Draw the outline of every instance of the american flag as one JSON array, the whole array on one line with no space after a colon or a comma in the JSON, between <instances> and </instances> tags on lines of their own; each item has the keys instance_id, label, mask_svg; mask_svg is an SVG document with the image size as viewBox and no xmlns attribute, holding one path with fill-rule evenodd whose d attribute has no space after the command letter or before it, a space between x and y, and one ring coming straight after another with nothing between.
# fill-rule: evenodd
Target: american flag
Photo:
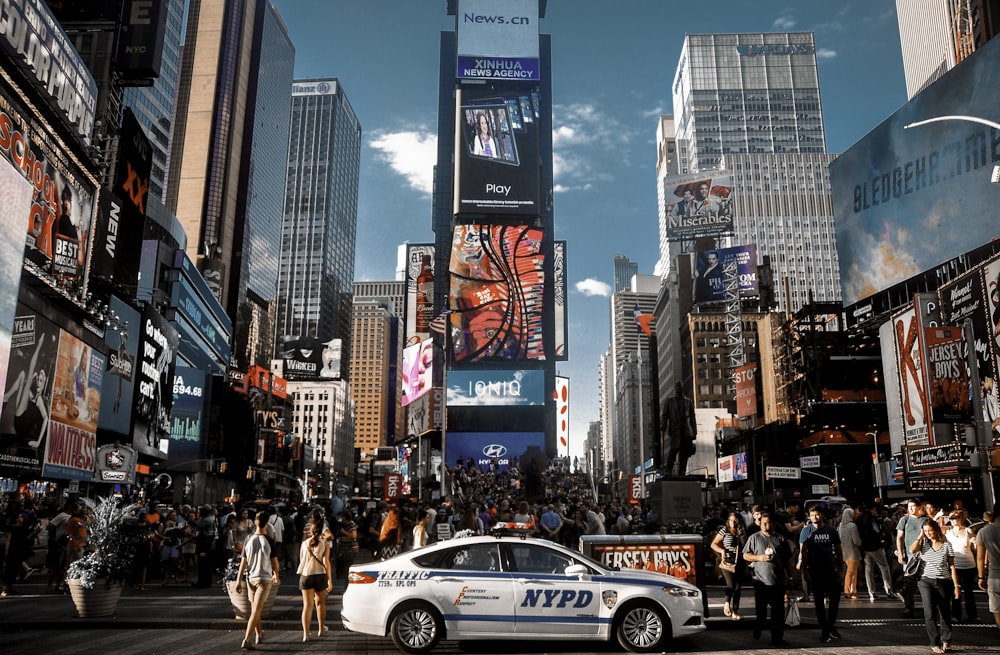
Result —
<instances>
[{"instance_id":1,"label":"american flag","mask_svg":"<svg viewBox=\"0 0 1000 655\"><path fill-rule=\"evenodd\" d=\"M446 329L450 310L445 309L429 322L429 327L431 331L444 336Z\"/></svg>"}]
</instances>

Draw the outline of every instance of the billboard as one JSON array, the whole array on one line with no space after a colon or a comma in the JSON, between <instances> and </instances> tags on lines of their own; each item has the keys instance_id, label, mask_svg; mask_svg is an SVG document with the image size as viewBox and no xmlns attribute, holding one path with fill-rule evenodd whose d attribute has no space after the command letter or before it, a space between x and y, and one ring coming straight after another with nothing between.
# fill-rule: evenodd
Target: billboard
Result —
<instances>
[{"instance_id":1,"label":"billboard","mask_svg":"<svg viewBox=\"0 0 1000 655\"><path fill-rule=\"evenodd\" d=\"M457 42L457 78L462 79L511 79L536 81L540 79L539 60L539 0L460 0L456 20Z\"/></svg>"},{"instance_id":2,"label":"billboard","mask_svg":"<svg viewBox=\"0 0 1000 655\"><path fill-rule=\"evenodd\" d=\"M553 251L554 336L555 340L554 349L554 359L558 361L568 361L569 357L568 348L568 291L566 251L566 241L554 241Z\"/></svg>"},{"instance_id":3,"label":"billboard","mask_svg":"<svg viewBox=\"0 0 1000 655\"><path fill-rule=\"evenodd\" d=\"M11 331L14 321L24 253L24 241L16 238L0 239L0 398L3 397L8 360L11 343ZM0 231L7 235L18 235L23 226L23 220L29 213L33 195L31 183L5 158L0 157L0 197L4 198L0 206Z\"/></svg>"},{"instance_id":4,"label":"billboard","mask_svg":"<svg viewBox=\"0 0 1000 655\"><path fill-rule=\"evenodd\" d=\"M911 306L893 318L887 335L891 341L888 348L882 343L883 359L890 355L897 373L895 380L886 379L886 396L896 394L899 399L899 409L902 415L900 443L907 445L931 445L931 434L929 416L929 406L923 365L920 322L915 308ZM893 424L890 416L890 433ZM893 439L894 447L898 440Z\"/></svg>"},{"instance_id":5,"label":"billboard","mask_svg":"<svg viewBox=\"0 0 1000 655\"><path fill-rule=\"evenodd\" d=\"M540 406L545 405L544 370L505 370L489 369L487 370L449 370L447 378L447 407L470 406L478 407L489 406Z\"/></svg>"},{"instance_id":6,"label":"billboard","mask_svg":"<svg viewBox=\"0 0 1000 655\"><path fill-rule=\"evenodd\" d=\"M459 461L470 462L477 468L499 472L506 471L511 464L540 457L545 459L545 432L458 432L448 431L446 447L446 466L455 468Z\"/></svg>"},{"instance_id":7,"label":"billboard","mask_svg":"<svg viewBox=\"0 0 1000 655\"><path fill-rule=\"evenodd\" d=\"M124 0L115 63L115 68L125 80L144 80L158 77L162 57L163 43L169 3L146 0Z\"/></svg>"},{"instance_id":8,"label":"billboard","mask_svg":"<svg viewBox=\"0 0 1000 655\"><path fill-rule=\"evenodd\" d=\"M432 388L433 380L434 345L432 339L428 338L421 342L408 346L403 350L402 371L401 375L402 389L401 407L409 405L426 394Z\"/></svg>"},{"instance_id":9,"label":"billboard","mask_svg":"<svg viewBox=\"0 0 1000 655\"><path fill-rule=\"evenodd\" d=\"M995 343L993 317L988 311L988 301L995 304L996 300L988 300L987 290L990 281L984 277L984 268L976 268L962 276L941 286L939 292L941 303L942 319L945 325L962 326L966 320L970 320L974 342L972 346L980 380L980 391L984 409L992 425L992 433L995 440L999 435L1000 419L997 408L998 361L992 351L991 344ZM990 267L990 272L995 271L995 265Z\"/></svg>"},{"instance_id":10,"label":"billboard","mask_svg":"<svg viewBox=\"0 0 1000 655\"><path fill-rule=\"evenodd\" d=\"M725 302L725 280L723 271L726 265L736 262L740 298L754 297L759 295L757 271L756 248L752 244L730 248L706 250L698 252L696 262L693 295L694 303Z\"/></svg>"},{"instance_id":11,"label":"billboard","mask_svg":"<svg viewBox=\"0 0 1000 655\"><path fill-rule=\"evenodd\" d=\"M131 430L131 409L133 405L134 384L137 365L136 355L139 338L141 320L140 315L136 310L115 296L111 296L110 310L118 315L124 326L121 330L106 329L105 338L109 353L107 369L105 373L105 392L102 397L98 426L103 430L108 430L123 435L129 435Z\"/></svg>"},{"instance_id":12,"label":"billboard","mask_svg":"<svg viewBox=\"0 0 1000 655\"><path fill-rule=\"evenodd\" d=\"M735 454L717 458L717 481L720 483L742 481L746 480L748 476L747 457L745 450Z\"/></svg>"},{"instance_id":13,"label":"billboard","mask_svg":"<svg viewBox=\"0 0 1000 655\"><path fill-rule=\"evenodd\" d=\"M8 468L39 472L48 440L54 379L59 341L60 329L22 304L18 304L13 324L10 353L7 365L7 381L0 418L0 464Z\"/></svg>"},{"instance_id":14,"label":"billboard","mask_svg":"<svg viewBox=\"0 0 1000 655\"><path fill-rule=\"evenodd\" d=\"M999 131L969 120L942 120L904 130L907 125L938 117L971 116L995 122L1000 121L1000 41L985 42L974 54L933 83L831 163L830 174L844 304L849 305L990 241L997 236L995 208L1000 200L1000 185L989 183L993 165L1000 162Z\"/></svg>"},{"instance_id":15,"label":"billboard","mask_svg":"<svg viewBox=\"0 0 1000 655\"><path fill-rule=\"evenodd\" d=\"M168 453L173 399L172 385L178 341L178 334L151 306L147 306L142 316L137 354L133 416L133 447L142 454L165 459Z\"/></svg>"},{"instance_id":16,"label":"billboard","mask_svg":"<svg viewBox=\"0 0 1000 655\"><path fill-rule=\"evenodd\" d=\"M568 456L568 441L569 437L568 433L569 417L569 387L570 379L566 377L555 376L556 387L554 395L555 399L556 417L557 452L559 456Z\"/></svg>"},{"instance_id":17,"label":"billboard","mask_svg":"<svg viewBox=\"0 0 1000 655\"><path fill-rule=\"evenodd\" d=\"M491 83L461 88L458 93L460 105L457 113L455 197L454 214L540 215L539 91L537 86Z\"/></svg>"},{"instance_id":18,"label":"billboard","mask_svg":"<svg viewBox=\"0 0 1000 655\"><path fill-rule=\"evenodd\" d=\"M965 344L961 327L949 326L947 327L925 327L924 333L927 356L928 381L932 422L969 423L972 417L972 412Z\"/></svg>"},{"instance_id":19,"label":"billboard","mask_svg":"<svg viewBox=\"0 0 1000 655\"><path fill-rule=\"evenodd\" d=\"M451 256L450 321L453 336L452 353L455 361L545 359L543 332L544 258L541 248L543 235L540 229L523 226L483 225L458 225L454 231Z\"/></svg>"},{"instance_id":20,"label":"billboard","mask_svg":"<svg viewBox=\"0 0 1000 655\"><path fill-rule=\"evenodd\" d=\"M341 339L333 338L325 341L314 337L301 337L293 335L284 335L279 346L279 358L281 362L281 375L288 380L341 379L343 343Z\"/></svg>"},{"instance_id":21,"label":"billboard","mask_svg":"<svg viewBox=\"0 0 1000 655\"><path fill-rule=\"evenodd\" d=\"M405 303L406 331L406 346L412 346L430 337L430 322L436 315L434 303L435 246L430 244L408 244L406 252L406 294Z\"/></svg>"},{"instance_id":22,"label":"billboard","mask_svg":"<svg viewBox=\"0 0 1000 655\"><path fill-rule=\"evenodd\" d=\"M668 241L692 240L699 237L717 236L733 232L733 220L731 203L733 187L731 173L724 171L706 171L697 173L665 177L663 185L665 196L663 203L665 207L667 224L666 229Z\"/></svg>"},{"instance_id":23,"label":"billboard","mask_svg":"<svg viewBox=\"0 0 1000 655\"><path fill-rule=\"evenodd\" d=\"M989 322L991 354L994 365L994 370L1000 375L1000 258L995 258L983 265L983 274L986 293L986 304ZM1000 440L1000 391L994 379L994 385L988 392L986 399L987 417L991 428L990 432L994 442Z\"/></svg>"},{"instance_id":24,"label":"billboard","mask_svg":"<svg viewBox=\"0 0 1000 655\"><path fill-rule=\"evenodd\" d=\"M177 365L174 372L172 389L173 399L170 434L169 461L175 466L201 458L201 435L206 393L206 375L203 370Z\"/></svg>"},{"instance_id":25,"label":"billboard","mask_svg":"<svg viewBox=\"0 0 1000 655\"><path fill-rule=\"evenodd\" d=\"M80 289L89 244L96 185L86 173L69 164L64 154L54 147L42 124L23 113L6 93L0 91L0 156L12 164L33 186L33 197L28 213L22 216L22 228L26 237L26 259L34 264L36 273L47 278L56 285L71 291Z\"/></svg>"},{"instance_id":26,"label":"billboard","mask_svg":"<svg viewBox=\"0 0 1000 655\"><path fill-rule=\"evenodd\" d=\"M21 0L3 3L3 17L0 21L0 48L21 72L28 83L43 99L62 121L69 131L84 144L90 144L94 126L97 100L97 85L85 62L48 7L45 0Z\"/></svg>"},{"instance_id":27,"label":"billboard","mask_svg":"<svg viewBox=\"0 0 1000 655\"><path fill-rule=\"evenodd\" d=\"M756 389L757 363L751 363L736 368L734 372L736 399L736 416L741 417L757 417L757 396Z\"/></svg>"},{"instance_id":28,"label":"billboard","mask_svg":"<svg viewBox=\"0 0 1000 655\"><path fill-rule=\"evenodd\" d=\"M42 467L42 477L76 480L92 480L95 471L97 417L100 407L105 361L104 356L68 333L60 331L59 345L53 380L53 392L48 436Z\"/></svg>"}]
</instances>

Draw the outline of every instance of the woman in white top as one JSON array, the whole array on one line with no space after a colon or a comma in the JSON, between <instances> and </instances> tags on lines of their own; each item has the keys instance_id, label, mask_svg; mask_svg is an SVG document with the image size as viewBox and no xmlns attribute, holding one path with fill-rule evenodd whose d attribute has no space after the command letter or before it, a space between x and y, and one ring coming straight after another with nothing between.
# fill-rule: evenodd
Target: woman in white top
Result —
<instances>
[{"instance_id":1,"label":"woman in white top","mask_svg":"<svg viewBox=\"0 0 1000 655\"><path fill-rule=\"evenodd\" d=\"M429 530L437 515L433 509L427 509L420 521L417 522L412 531L413 537L413 549L417 549L426 546L429 540Z\"/></svg>"},{"instance_id":2,"label":"woman in white top","mask_svg":"<svg viewBox=\"0 0 1000 655\"><path fill-rule=\"evenodd\" d=\"M243 577L246 573L251 606L251 610L241 648L254 650L255 646L250 640L252 635L256 634L256 644L260 644L263 640L261 622L263 606L272 585L279 583L279 567L276 555L272 550L265 531L269 514L264 510L257 514L254 520L255 532L247 537L242 546L242 553L235 592L242 595Z\"/></svg>"},{"instance_id":3,"label":"woman in white top","mask_svg":"<svg viewBox=\"0 0 1000 655\"><path fill-rule=\"evenodd\" d=\"M961 593L954 561L954 552L951 545L946 539L938 523L934 521L926 521L922 526L920 536L911 545L909 549L911 553L920 555L923 562L923 572L918 582L923 609L925 628L934 653L948 652L952 634L951 605L952 598L959 598ZM940 616L940 627L936 620Z\"/></svg>"},{"instance_id":4,"label":"woman in white top","mask_svg":"<svg viewBox=\"0 0 1000 655\"><path fill-rule=\"evenodd\" d=\"M967 513L961 509L955 509L949 515L951 526L944 535L953 548L955 566L957 571L959 586L964 596L967 620L975 622L979 619L974 594L977 587L976 544L975 535L966 527ZM957 597L952 604L952 614L955 621L960 622L962 601Z\"/></svg>"},{"instance_id":5,"label":"woman in white top","mask_svg":"<svg viewBox=\"0 0 1000 655\"><path fill-rule=\"evenodd\" d=\"M475 155L494 159L499 157L499 153L496 140L493 135L489 120L485 112L480 111L475 114L476 126L476 131L473 144L473 154Z\"/></svg>"},{"instance_id":6,"label":"woman in white top","mask_svg":"<svg viewBox=\"0 0 1000 655\"><path fill-rule=\"evenodd\" d=\"M303 631L303 642L307 642L314 606L316 610L318 624L317 635L322 635L325 630L325 607L326 596L332 588L332 573L330 559L330 543L326 536L329 531L324 529L325 523L321 512L317 511L310 516L309 523L305 531L306 537L301 544L298 569L299 587L302 594L303 606L301 617L301 623Z\"/></svg>"}]
</instances>

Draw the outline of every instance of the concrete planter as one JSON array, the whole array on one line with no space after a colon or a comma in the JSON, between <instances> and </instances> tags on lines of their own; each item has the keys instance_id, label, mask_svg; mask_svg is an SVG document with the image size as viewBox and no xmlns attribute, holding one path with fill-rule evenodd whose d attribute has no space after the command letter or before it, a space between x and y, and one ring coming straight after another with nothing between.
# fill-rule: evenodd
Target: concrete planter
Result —
<instances>
[{"instance_id":1,"label":"concrete planter","mask_svg":"<svg viewBox=\"0 0 1000 655\"><path fill-rule=\"evenodd\" d=\"M108 584L106 580L98 580L92 589L83 588L79 579L68 579L67 581L74 604L79 618L98 618L111 617L115 615L118 602L122 592L123 584L120 582Z\"/></svg>"}]
</instances>

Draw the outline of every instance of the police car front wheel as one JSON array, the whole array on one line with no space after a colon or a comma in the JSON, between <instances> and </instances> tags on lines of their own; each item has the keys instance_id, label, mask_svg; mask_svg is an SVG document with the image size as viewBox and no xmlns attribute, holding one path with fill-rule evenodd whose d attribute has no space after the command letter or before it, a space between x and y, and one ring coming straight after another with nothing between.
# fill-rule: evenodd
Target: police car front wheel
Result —
<instances>
[{"instance_id":1,"label":"police car front wheel","mask_svg":"<svg viewBox=\"0 0 1000 655\"><path fill-rule=\"evenodd\" d=\"M629 652L638 653L661 652L669 634L669 620L661 609L653 605L641 604L635 604L626 608L617 621L616 633L618 642L623 649Z\"/></svg>"}]
</instances>

